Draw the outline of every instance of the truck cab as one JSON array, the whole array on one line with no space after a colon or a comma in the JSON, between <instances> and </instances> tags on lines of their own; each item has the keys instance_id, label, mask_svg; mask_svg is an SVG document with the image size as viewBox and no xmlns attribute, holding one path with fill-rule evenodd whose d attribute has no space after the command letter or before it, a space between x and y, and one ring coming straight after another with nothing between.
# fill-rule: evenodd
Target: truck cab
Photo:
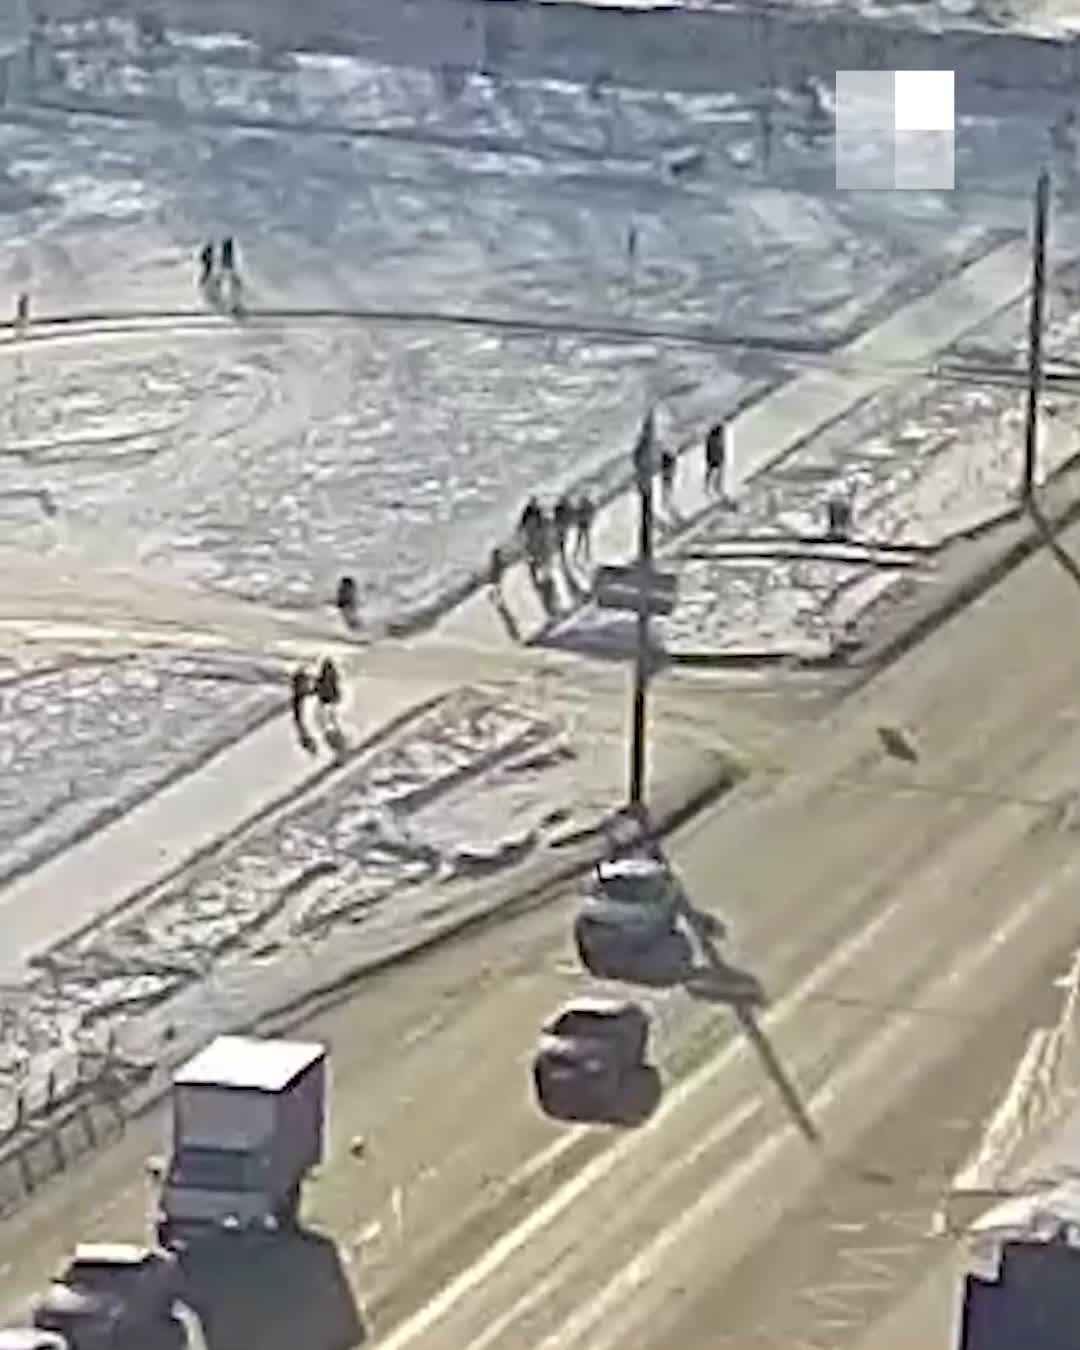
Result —
<instances>
[{"instance_id":1,"label":"truck cab","mask_svg":"<svg viewBox=\"0 0 1080 1350\"><path fill-rule=\"evenodd\" d=\"M178 1070L174 1077L172 1147L162 1171L157 1227L162 1244L181 1251L208 1238L276 1233L297 1224L303 1179L322 1158L325 1106L325 1048L317 1044L260 1038L221 1036Z\"/></svg>"}]
</instances>

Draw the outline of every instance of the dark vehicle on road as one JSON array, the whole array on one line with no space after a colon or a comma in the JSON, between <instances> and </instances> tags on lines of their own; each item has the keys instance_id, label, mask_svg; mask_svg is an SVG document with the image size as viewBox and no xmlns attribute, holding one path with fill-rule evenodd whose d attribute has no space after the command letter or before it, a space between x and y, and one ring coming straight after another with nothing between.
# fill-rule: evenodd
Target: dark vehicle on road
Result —
<instances>
[{"instance_id":1,"label":"dark vehicle on road","mask_svg":"<svg viewBox=\"0 0 1080 1350\"><path fill-rule=\"evenodd\" d=\"M72 1350L124 1350L128 1346L152 1346L163 1339L167 1329L174 1325L173 1310L179 1291L179 1265L170 1253L130 1244L85 1244L77 1247L72 1259L37 1302L33 1317L35 1328L61 1334Z\"/></svg>"},{"instance_id":2,"label":"dark vehicle on road","mask_svg":"<svg viewBox=\"0 0 1080 1350\"><path fill-rule=\"evenodd\" d=\"M692 949L679 920L687 904L679 879L663 859L645 856L606 860L597 865L581 903L574 927L575 942L581 962L595 977L647 982L678 980L691 963Z\"/></svg>"},{"instance_id":3,"label":"dark vehicle on road","mask_svg":"<svg viewBox=\"0 0 1080 1350\"><path fill-rule=\"evenodd\" d=\"M627 1123L641 1115L651 1096L659 1094L656 1070L648 1063L649 1015L634 1001L581 997L561 1008L544 1022L533 1066L534 1088L543 1112L555 1118Z\"/></svg>"}]
</instances>

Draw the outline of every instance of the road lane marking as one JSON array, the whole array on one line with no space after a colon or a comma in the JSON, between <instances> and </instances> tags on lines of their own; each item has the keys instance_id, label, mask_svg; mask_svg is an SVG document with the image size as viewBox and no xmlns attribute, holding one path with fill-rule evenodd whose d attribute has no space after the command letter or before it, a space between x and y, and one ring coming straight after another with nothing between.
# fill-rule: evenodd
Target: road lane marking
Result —
<instances>
[{"instance_id":1,"label":"road lane marking","mask_svg":"<svg viewBox=\"0 0 1080 1350\"><path fill-rule=\"evenodd\" d=\"M672 1165L663 1172L662 1179L654 1176L652 1186L644 1188L646 1193L651 1192L658 1183L664 1185L693 1166L703 1155L735 1135L762 1111L762 1100L759 1094L728 1111L706 1134L699 1138L691 1150L675 1159ZM538 1300L537 1288L532 1288L496 1320L496 1325L503 1329L512 1324L520 1314L534 1305ZM465 1350L480 1350L490 1344L493 1338L490 1328L467 1346ZM553 1272L538 1286L546 1292L556 1285L560 1277ZM641 1202L640 1190L636 1198Z\"/></svg>"},{"instance_id":2,"label":"road lane marking","mask_svg":"<svg viewBox=\"0 0 1080 1350\"><path fill-rule=\"evenodd\" d=\"M627 1303L644 1284L652 1280L670 1250L730 1200L731 1196L768 1165L783 1148L801 1137L790 1121L779 1127L747 1157L709 1187L688 1210L663 1230L586 1304L579 1308L557 1331L543 1341L538 1350L569 1350L616 1306ZM817 1117L863 1076L873 1071L884 1057L895 1052L895 1044L919 1024L918 1015L907 1013L883 1030L813 1095L808 1106L812 1114ZM1047 892L1057 890L1080 866L1075 863L1038 888L1034 897L1016 910L978 946L931 986L937 995L969 978L1001 949L1044 903ZM588 1350L609 1350L620 1341L620 1334L614 1327L606 1334L588 1341Z\"/></svg>"},{"instance_id":3,"label":"road lane marking","mask_svg":"<svg viewBox=\"0 0 1080 1350\"><path fill-rule=\"evenodd\" d=\"M471 1265L465 1268L436 1295L378 1343L380 1350L400 1350L413 1344L459 1303L623 1161L634 1153L662 1122L677 1112L725 1070L750 1052L744 1038L735 1036L720 1053L676 1085L666 1094L648 1127L626 1134L593 1159L513 1228L502 1235ZM763 1021L767 1029L787 1018L812 998L867 947L871 945L902 908L899 901L894 901L838 947L786 996L766 1012Z\"/></svg>"}]
</instances>

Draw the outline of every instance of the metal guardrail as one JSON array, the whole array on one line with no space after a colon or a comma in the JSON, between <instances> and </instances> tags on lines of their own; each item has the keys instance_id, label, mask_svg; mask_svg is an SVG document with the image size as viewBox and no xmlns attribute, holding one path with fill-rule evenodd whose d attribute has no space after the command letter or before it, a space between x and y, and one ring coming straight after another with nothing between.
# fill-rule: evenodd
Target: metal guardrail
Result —
<instances>
[{"instance_id":1,"label":"metal guardrail","mask_svg":"<svg viewBox=\"0 0 1080 1350\"><path fill-rule=\"evenodd\" d=\"M150 1067L121 1058L111 1049L102 1054L78 1054L75 1073L64 1082L54 1071L47 1076L36 1101L27 1093L20 1093L0 1135L0 1218L10 1215L45 1182L70 1168L80 1157L123 1132L127 1117L126 1101L133 1088L150 1076Z\"/></svg>"}]
</instances>

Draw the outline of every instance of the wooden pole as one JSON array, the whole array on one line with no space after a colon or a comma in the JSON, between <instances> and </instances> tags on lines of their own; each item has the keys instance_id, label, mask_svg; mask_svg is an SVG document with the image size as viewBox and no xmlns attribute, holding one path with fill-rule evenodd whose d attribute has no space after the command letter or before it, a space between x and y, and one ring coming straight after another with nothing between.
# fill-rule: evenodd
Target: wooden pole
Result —
<instances>
[{"instance_id":1,"label":"wooden pole","mask_svg":"<svg viewBox=\"0 0 1080 1350\"><path fill-rule=\"evenodd\" d=\"M1033 239L1032 284L1029 324L1029 350L1028 393L1025 432L1025 450L1021 495L1025 502L1030 501L1034 490L1037 461L1037 439L1039 402L1042 384L1042 344L1045 289L1045 255L1049 193L1049 173L1044 169L1040 174L1036 188Z\"/></svg>"}]
</instances>

